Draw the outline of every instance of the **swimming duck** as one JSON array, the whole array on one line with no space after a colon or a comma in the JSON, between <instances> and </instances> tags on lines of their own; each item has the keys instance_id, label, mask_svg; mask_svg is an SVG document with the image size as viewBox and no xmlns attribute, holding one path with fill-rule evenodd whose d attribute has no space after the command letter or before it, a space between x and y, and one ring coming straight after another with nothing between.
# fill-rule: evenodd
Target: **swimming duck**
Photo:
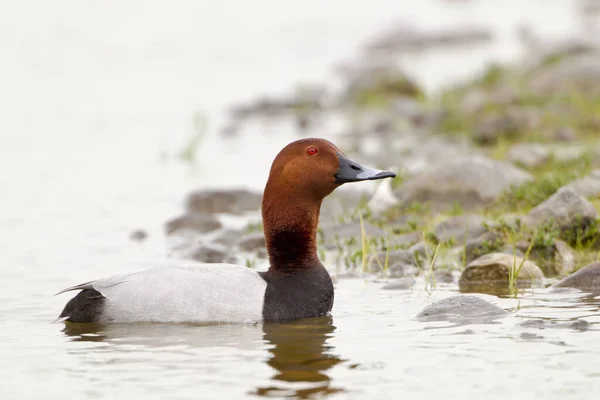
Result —
<instances>
[{"instance_id":1,"label":"swimming duck","mask_svg":"<svg viewBox=\"0 0 600 400\"><path fill-rule=\"evenodd\" d=\"M80 290L78 294L68 302L59 316L59 320L77 323L93 323L178 322L195 323L218 322L232 323L285 321L328 314L333 307L334 291L331 278L317 256L316 234L322 200L343 183L396 177L393 172L368 168L350 160L332 143L324 139L308 138L291 142L279 152L272 164L262 199L262 217L270 267L267 271L259 272L243 266L227 264L202 264L195 266L162 267L96 280L68 288L58 293Z\"/></svg>"}]
</instances>

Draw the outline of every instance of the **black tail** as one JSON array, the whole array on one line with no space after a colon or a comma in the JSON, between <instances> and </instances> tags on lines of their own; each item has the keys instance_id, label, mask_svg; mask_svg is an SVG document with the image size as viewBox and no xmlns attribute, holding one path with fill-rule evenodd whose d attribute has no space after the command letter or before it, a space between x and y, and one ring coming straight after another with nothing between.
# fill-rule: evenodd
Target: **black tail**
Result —
<instances>
[{"instance_id":1,"label":"black tail","mask_svg":"<svg viewBox=\"0 0 600 400\"><path fill-rule=\"evenodd\" d=\"M101 293L93 289L84 289L68 302L58 318L68 317L67 321L75 323L98 323L103 310L105 298Z\"/></svg>"}]
</instances>

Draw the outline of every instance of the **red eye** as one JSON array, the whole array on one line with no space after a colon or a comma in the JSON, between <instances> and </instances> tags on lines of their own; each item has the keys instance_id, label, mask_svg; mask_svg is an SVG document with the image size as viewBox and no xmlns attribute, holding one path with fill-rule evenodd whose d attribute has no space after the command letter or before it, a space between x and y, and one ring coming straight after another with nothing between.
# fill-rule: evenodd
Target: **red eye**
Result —
<instances>
[{"instance_id":1,"label":"red eye","mask_svg":"<svg viewBox=\"0 0 600 400\"><path fill-rule=\"evenodd\" d=\"M307 152L308 155L313 156L317 154L318 150L316 149L317 148L312 146L308 148L306 152Z\"/></svg>"}]
</instances>

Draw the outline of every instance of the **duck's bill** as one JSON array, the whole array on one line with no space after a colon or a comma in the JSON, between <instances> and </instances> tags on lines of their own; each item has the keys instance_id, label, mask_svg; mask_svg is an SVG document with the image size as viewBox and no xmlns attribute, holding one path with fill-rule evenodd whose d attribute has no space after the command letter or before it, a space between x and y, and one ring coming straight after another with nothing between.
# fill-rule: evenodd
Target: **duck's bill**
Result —
<instances>
[{"instance_id":1,"label":"duck's bill","mask_svg":"<svg viewBox=\"0 0 600 400\"><path fill-rule=\"evenodd\" d=\"M365 167L357 163L350 160L344 155L337 153L339 164L338 170L334 176L336 183L340 183L354 182L368 180L374 180L388 178L393 178L397 175L390 171L381 170Z\"/></svg>"}]
</instances>

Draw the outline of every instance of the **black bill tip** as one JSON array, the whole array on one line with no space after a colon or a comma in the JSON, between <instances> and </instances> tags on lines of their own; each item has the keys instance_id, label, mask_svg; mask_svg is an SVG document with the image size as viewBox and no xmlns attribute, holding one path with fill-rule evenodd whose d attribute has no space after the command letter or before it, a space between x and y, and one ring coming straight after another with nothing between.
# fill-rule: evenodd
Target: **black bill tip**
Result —
<instances>
[{"instance_id":1,"label":"black bill tip","mask_svg":"<svg viewBox=\"0 0 600 400\"><path fill-rule=\"evenodd\" d=\"M354 182L368 180L375 180L387 178L392 178L396 177L396 173L389 171L381 170L365 167L357 163L350 160L341 154L337 153L339 164L338 170L334 176L336 183L341 183Z\"/></svg>"}]
</instances>

